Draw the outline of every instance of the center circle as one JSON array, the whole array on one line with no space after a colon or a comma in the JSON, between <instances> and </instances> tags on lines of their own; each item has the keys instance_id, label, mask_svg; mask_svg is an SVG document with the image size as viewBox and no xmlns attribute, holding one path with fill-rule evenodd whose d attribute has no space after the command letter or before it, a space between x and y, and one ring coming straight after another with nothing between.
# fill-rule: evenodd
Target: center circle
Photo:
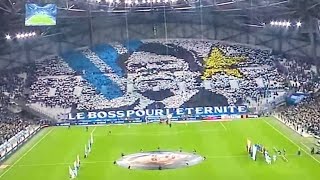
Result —
<instances>
[{"instance_id":1,"label":"center circle","mask_svg":"<svg viewBox=\"0 0 320 180\"><path fill-rule=\"evenodd\" d=\"M204 159L203 157L195 153L168 151L151 151L149 152L143 152L132 154L127 155L123 157L116 161L116 164L122 167L130 169L139 169L152 170L173 169L187 167L195 165L201 163Z\"/></svg>"}]
</instances>

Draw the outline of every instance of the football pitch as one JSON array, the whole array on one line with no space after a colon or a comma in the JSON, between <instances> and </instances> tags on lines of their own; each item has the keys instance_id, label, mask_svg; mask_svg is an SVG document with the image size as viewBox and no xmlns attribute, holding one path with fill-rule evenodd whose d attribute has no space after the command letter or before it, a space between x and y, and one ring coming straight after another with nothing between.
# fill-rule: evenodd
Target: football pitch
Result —
<instances>
[{"instance_id":1,"label":"football pitch","mask_svg":"<svg viewBox=\"0 0 320 180\"><path fill-rule=\"evenodd\" d=\"M51 127L42 130L3 164L0 173L0 180L70 180L68 167L72 165L79 153L81 160L81 165L77 179L82 180L178 180L228 180L232 179L247 180L284 180L289 179L320 180L320 161L317 156L312 156L300 137L273 118L259 118L253 119L217 122L175 123L171 128L165 125L155 124L99 126L89 127L88 133L84 127L76 126L69 129L65 127ZM178 169L162 170L141 170L124 168L112 163L121 157L121 152L126 155L144 151L157 151L159 146L160 150L177 151L181 148L185 152L191 152L195 149L196 153L206 158L203 162L197 165ZM259 143L265 146L271 155L275 154L272 148L286 149L286 161L279 156L275 162L268 166L261 153L258 154L257 162L250 159L246 151L246 141L248 137L254 143ZM94 142L88 158L84 159L84 146L90 138L90 132L93 132ZM296 155L299 147L303 150L301 156Z\"/></svg>"}]
</instances>

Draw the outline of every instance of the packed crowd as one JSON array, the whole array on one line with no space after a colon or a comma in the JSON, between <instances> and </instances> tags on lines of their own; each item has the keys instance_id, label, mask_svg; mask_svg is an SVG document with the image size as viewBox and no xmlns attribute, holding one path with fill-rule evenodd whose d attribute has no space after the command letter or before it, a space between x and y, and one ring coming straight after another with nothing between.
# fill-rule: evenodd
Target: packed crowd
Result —
<instances>
[{"instance_id":1,"label":"packed crowd","mask_svg":"<svg viewBox=\"0 0 320 180\"><path fill-rule=\"evenodd\" d=\"M298 60L290 60L290 61L285 58L281 58L283 59L279 59L280 65L284 66L284 72L292 87L296 88L297 91L306 93L315 92L319 90L320 88L320 83L319 76L316 74L317 70L316 66L312 65L309 63Z\"/></svg>"},{"instance_id":2,"label":"packed crowd","mask_svg":"<svg viewBox=\"0 0 320 180\"><path fill-rule=\"evenodd\" d=\"M143 44L148 47L143 51L139 50L137 42L136 51L131 53L124 63L125 67L122 71L126 72L126 77L122 77L113 71L113 66L118 66L113 62L112 67L103 57L115 57L109 46L102 46L93 50L83 50L76 55L78 63L74 69L74 61L66 60L56 57L36 63L38 78L31 87L30 103L40 102L40 104L51 107L58 107L68 108L76 106L78 110L90 110L131 106L135 103L135 107L147 107L154 102L159 102L165 107L178 107L182 105L199 92L200 88L206 88L214 93L220 94L226 97L229 104L247 103L253 105L261 104L260 100L269 97L277 98L279 91L284 92L291 86L287 83L295 77L295 73L306 73L301 71L293 71L289 68L296 68L297 66L286 66L288 62L283 63L283 58L272 55L270 50L257 48L235 44L229 44L211 41L189 40L144 40ZM204 59L214 52L214 48L222 52L223 59L240 57L242 61L231 63L229 69L210 74L205 80L200 79L206 71L191 67L197 64L203 66ZM115 43L110 45L120 54L129 53L125 46ZM297 82L312 82L311 76L303 76ZM188 50L192 56L184 56L178 53L183 53L182 49ZM86 60L82 57L89 59L88 67L80 63ZM279 70L279 64L288 70L283 73ZM119 87L124 95L117 95ZM89 75L99 80L90 81ZM111 80L114 84L106 84ZM107 52L100 52L105 48ZM105 95L116 94L111 97ZM109 79L107 82L102 79Z\"/></svg>"},{"instance_id":3,"label":"packed crowd","mask_svg":"<svg viewBox=\"0 0 320 180\"><path fill-rule=\"evenodd\" d=\"M25 118L17 109L15 109L14 105L10 100L13 99L19 98L23 96L24 89L26 81L26 71L21 70L21 68L17 68L9 71L1 71L0 78L0 145L7 141L16 134L35 122L29 118Z\"/></svg>"},{"instance_id":4,"label":"packed crowd","mask_svg":"<svg viewBox=\"0 0 320 180\"><path fill-rule=\"evenodd\" d=\"M320 136L320 96L315 96L317 97L309 97L299 104L295 106L291 106L283 108L279 113L280 114L280 118L288 125L292 127L297 131L302 133L305 132L314 135Z\"/></svg>"},{"instance_id":5,"label":"packed crowd","mask_svg":"<svg viewBox=\"0 0 320 180\"><path fill-rule=\"evenodd\" d=\"M16 99L24 96L24 90L28 89L27 97L28 103L36 106L54 109L56 108L72 110L121 109L130 109L157 108L161 107L172 108L180 107L189 102L194 102L194 98L201 102L201 94L213 93L223 96L229 105L240 104L247 104L253 106L261 105L261 99L279 97L280 92L284 92L293 87L298 91L304 92L317 91L320 87L320 83L312 65L295 60L289 60L283 57L272 55L270 50L242 45L211 41L189 40L172 40L152 40L136 41L127 46L116 43L109 45L102 45L97 48L82 50L63 57L55 56L37 60L34 65L8 72L0 72L0 87L2 99ZM2 102L0 119L5 125L1 125L1 136L6 138L26 125L30 121L25 121L17 115L8 115L5 111L6 103ZM299 108L303 111L310 110L315 101L311 101ZM300 116L300 111L292 108L282 113L296 112L294 116ZM123 53L129 57L118 64L117 60ZM313 131L317 127L307 125L306 130ZM11 126L15 127L13 132L8 132ZM3 117L9 116L15 120L9 120ZM307 114L299 119L309 118Z\"/></svg>"}]
</instances>

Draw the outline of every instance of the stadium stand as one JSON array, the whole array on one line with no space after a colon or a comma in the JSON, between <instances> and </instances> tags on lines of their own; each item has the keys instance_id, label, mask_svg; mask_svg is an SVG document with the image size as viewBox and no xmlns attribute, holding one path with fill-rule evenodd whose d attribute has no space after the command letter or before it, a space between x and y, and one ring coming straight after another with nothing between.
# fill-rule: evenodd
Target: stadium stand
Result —
<instances>
[{"instance_id":1,"label":"stadium stand","mask_svg":"<svg viewBox=\"0 0 320 180\"><path fill-rule=\"evenodd\" d=\"M293 71L281 72L279 68L286 69L286 59L272 55L270 50L242 45L192 39L170 40L155 40L130 41L123 45L117 43L96 46L93 50L88 49L67 54L61 57L55 57L54 63L47 63L53 59L37 62L37 79L31 89L30 103L41 102L42 105L53 107L71 108L74 104L78 110L87 110L117 108L126 108L130 106L134 108L169 107L189 106L196 101L204 102L201 94L212 95L212 99L218 99L211 102L211 105L238 104L247 104L253 107L272 102L278 97L284 96L290 86L286 81L293 79ZM221 63L212 65L223 67L223 72L216 68L208 77L203 78L206 71L204 64L209 57L215 58L220 57ZM227 58L231 59L241 57L242 61L231 64L223 64ZM120 55L129 53L128 58L121 58ZM46 74L55 76L49 78ZM300 78L298 82L306 79ZM215 63L218 61L210 61Z\"/></svg>"},{"instance_id":2,"label":"stadium stand","mask_svg":"<svg viewBox=\"0 0 320 180\"><path fill-rule=\"evenodd\" d=\"M307 98L302 102L296 106L292 106L286 107L279 111L280 117L286 124L302 134L305 132L311 135L318 136L320 136L320 96L315 96L317 97L311 97Z\"/></svg>"},{"instance_id":3,"label":"stadium stand","mask_svg":"<svg viewBox=\"0 0 320 180\"><path fill-rule=\"evenodd\" d=\"M15 104L10 100L20 98L23 96L24 89L26 84L28 84L27 78L27 74L29 67L23 68L15 68L8 71L1 71L0 76L0 145L6 142L15 135L31 125L37 124L38 123L35 118L29 115L24 114L20 109L15 107Z\"/></svg>"},{"instance_id":4,"label":"stadium stand","mask_svg":"<svg viewBox=\"0 0 320 180\"><path fill-rule=\"evenodd\" d=\"M25 96L24 90L28 88L27 98L28 106L38 111L44 112L54 118L72 111L115 109L171 108L197 106L235 105L244 104L254 108L261 107L265 108L269 104L275 103L279 98L283 101L286 94L292 91L297 91L309 93L316 92L320 87L319 80L313 65L300 62L296 58L291 59L273 55L269 49L229 43L212 41L203 41L195 39L184 39L166 40L156 39L154 40L130 41L125 44L115 43L108 45L99 45L92 49L84 49L80 51L67 53L61 56L53 56L38 60L23 70L17 68L8 72L1 72L0 76L1 80L1 138L5 140L29 125L30 121L21 119L19 115L8 112L6 107L11 99L18 99ZM319 135L319 129L318 98L305 101L296 107L289 107L281 110L281 115L290 123L300 127L313 134Z\"/></svg>"}]
</instances>

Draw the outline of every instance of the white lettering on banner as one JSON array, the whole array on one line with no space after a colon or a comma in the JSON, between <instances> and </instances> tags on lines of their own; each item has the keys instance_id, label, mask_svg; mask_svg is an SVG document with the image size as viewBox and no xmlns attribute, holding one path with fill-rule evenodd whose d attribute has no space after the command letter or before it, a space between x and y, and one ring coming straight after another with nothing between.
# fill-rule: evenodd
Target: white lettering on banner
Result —
<instances>
[{"instance_id":1,"label":"white lettering on banner","mask_svg":"<svg viewBox=\"0 0 320 180\"><path fill-rule=\"evenodd\" d=\"M94 112L88 112L88 119L96 119L97 117L96 113L97 114L98 113Z\"/></svg>"},{"instance_id":2,"label":"white lettering on banner","mask_svg":"<svg viewBox=\"0 0 320 180\"><path fill-rule=\"evenodd\" d=\"M169 115L170 113L170 109L166 109L166 113L164 114Z\"/></svg>"},{"instance_id":3,"label":"white lettering on banner","mask_svg":"<svg viewBox=\"0 0 320 180\"><path fill-rule=\"evenodd\" d=\"M223 113L223 111L222 107L214 107L214 113Z\"/></svg>"},{"instance_id":4,"label":"white lettering on banner","mask_svg":"<svg viewBox=\"0 0 320 180\"><path fill-rule=\"evenodd\" d=\"M149 116L154 116L154 109L146 109L146 115ZM151 112L150 113L150 111L151 111Z\"/></svg>"},{"instance_id":5,"label":"white lettering on banner","mask_svg":"<svg viewBox=\"0 0 320 180\"><path fill-rule=\"evenodd\" d=\"M245 106L238 106L238 113L243 113L247 112L247 107Z\"/></svg>"},{"instance_id":6,"label":"white lettering on banner","mask_svg":"<svg viewBox=\"0 0 320 180\"><path fill-rule=\"evenodd\" d=\"M143 110L140 110L136 111L135 115L136 113L136 116L141 117L145 116L145 111Z\"/></svg>"},{"instance_id":7,"label":"white lettering on banner","mask_svg":"<svg viewBox=\"0 0 320 180\"><path fill-rule=\"evenodd\" d=\"M117 116L116 117L116 112L114 111L109 111L108 113L108 117L111 118L116 118Z\"/></svg>"},{"instance_id":8,"label":"white lettering on banner","mask_svg":"<svg viewBox=\"0 0 320 180\"><path fill-rule=\"evenodd\" d=\"M103 111L101 111L97 113L98 118L102 119L107 117L107 113Z\"/></svg>"},{"instance_id":9,"label":"white lettering on banner","mask_svg":"<svg viewBox=\"0 0 320 180\"><path fill-rule=\"evenodd\" d=\"M223 113L227 113L228 111L228 106L224 106L223 109Z\"/></svg>"},{"instance_id":10,"label":"white lettering on banner","mask_svg":"<svg viewBox=\"0 0 320 180\"><path fill-rule=\"evenodd\" d=\"M199 115L203 114L208 115L212 115L237 114L235 115L243 114L247 112L247 107L245 106L222 106L218 107L202 107L184 108L168 109L170 108L162 109L157 109L129 110L125 111L121 110L117 111L110 111L88 112L86 113L82 112L76 113L74 116L72 113L68 114L68 119L71 120L77 120L94 119L92 120L109 118L112 119L123 118L127 117L132 118L136 118L140 119L142 117L147 116L156 118L160 118L168 115L171 114L173 115L173 118L178 118L185 113L189 115Z\"/></svg>"},{"instance_id":11,"label":"white lettering on banner","mask_svg":"<svg viewBox=\"0 0 320 180\"><path fill-rule=\"evenodd\" d=\"M75 120L76 118L77 117L73 117L71 113L69 113L68 118L70 120Z\"/></svg>"},{"instance_id":12,"label":"white lettering on banner","mask_svg":"<svg viewBox=\"0 0 320 180\"><path fill-rule=\"evenodd\" d=\"M84 117L85 114L82 112L76 114L76 119L85 119L85 115Z\"/></svg>"},{"instance_id":13,"label":"white lettering on banner","mask_svg":"<svg viewBox=\"0 0 320 180\"><path fill-rule=\"evenodd\" d=\"M192 114L192 110L195 108L186 108L187 112L187 114L191 115Z\"/></svg>"},{"instance_id":14,"label":"white lettering on banner","mask_svg":"<svg viewBox=\"0 0 320 180\"><path fill-rule=\"evenodd\" d=\"M127 116L125 117L129 117L135 113L134 110L128 110L127 112Z\"/></svg>"},{"instance_id":15,"label":"white lettering on banner","mask_svg":"<svg viewBox=\"0 0 320 180\"><path fill-rule=\"evenodd\" d=\"M205 107L204 110L204 114L212 114L213 112L213 108L211 107Z\"/></svg>"},{"instance_id":16,"label":"white lettering on banner","mask_svg":"<svg viewBox=\"0 0 320 180\"><path fill-rule=\"evenodd\" d=\"M163 116L164 114L163 115L163 110L161 109L156 109L155 112L155 116Z\"/></svg>"},{"instance_id":17,"label":"white lettering on banner","mask_svg":"<svg viewBox=\"0 0 320 180\"><path fill-rule=\"evenodd\" d=\"M230 112L230 113L234 113L236 108L235 106L229 106Z\"/></svg>"},{"instance_id":18,"label":"white lettering on banner","mask_svg":"<svg viewBox=\"0 0 320 180\"><path fill-rule=\"evenodd\" d=\"M117 117L120 118L124 118L125 116L125 112L123 111L116 111Z\"/></svg>"},{"instance_id":19,"label":"white lettering on banner","mask_svg":"<svg viewBox=\"0 0 320 180\"><path fill-rule=\"evenodd\" d=\"M182 108L177 108L176 110L176 114L179 115L185 114L184 113L184 109Z\"/></svg>"},{"instance_id":20,"label":"white lettering on banner","mask_svg":"<svg viewBox=\"0 0 320 180\"><path fill-rule=\"evenodd\" d=\"M195 112L196 110L196 114L203 114L203 107L196 107Z\"/></svg>"}]
</instances>

